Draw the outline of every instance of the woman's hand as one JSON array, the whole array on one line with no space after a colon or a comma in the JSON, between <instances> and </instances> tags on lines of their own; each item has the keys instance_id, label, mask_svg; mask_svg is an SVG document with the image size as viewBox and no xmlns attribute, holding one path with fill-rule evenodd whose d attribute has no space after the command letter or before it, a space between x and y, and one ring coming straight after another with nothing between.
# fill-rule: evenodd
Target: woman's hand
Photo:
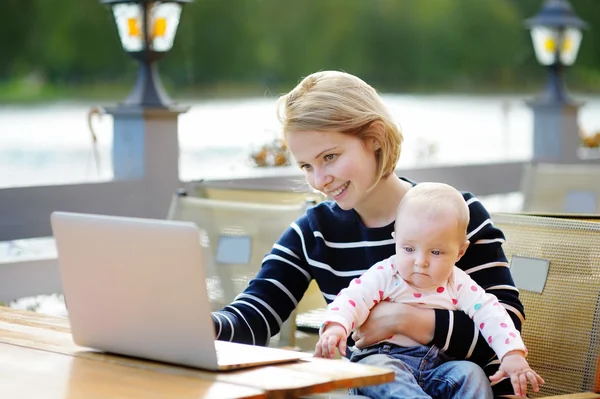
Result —
<instances>
[{"instance_id":1,"label":"woman's hand","mask_svg":"<svg viewBox=\"0 0 600 399\"><path fill-rule=\"evenodd\" d=\"M352 334L352 337L355 342L357 347L362 348L369 346L389 338L395 334L402 334L424 345L430 343L433 338L435 326L435 313L433 309L420 308L410 305L384 301L374 306L371 310L369 316L359 329Z\"/></svg>"}]
</instances>

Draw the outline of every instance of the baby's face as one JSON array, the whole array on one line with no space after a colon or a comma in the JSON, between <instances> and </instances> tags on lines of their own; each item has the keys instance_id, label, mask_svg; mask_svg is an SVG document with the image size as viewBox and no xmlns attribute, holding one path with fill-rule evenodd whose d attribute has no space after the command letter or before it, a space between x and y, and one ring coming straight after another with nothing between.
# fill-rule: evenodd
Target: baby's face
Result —
<instances>
[{"instance_id":1,"label":"baby's face","mask_svg":"<svg viewBox=\"0 0 600 399\"><path fill-rule=\"evenodd\" d=\"M464 253L469 244L463 231L462 235L457 227L456 218L451 214L439 214L431 218L423 216L421 212L412 212L408 209L398 216L395 233L396 247L396 263L402 278L415 288L424 289L430 289L435 288L445 283L452 273L454 265Z\"/></svg>"}]
</instances>

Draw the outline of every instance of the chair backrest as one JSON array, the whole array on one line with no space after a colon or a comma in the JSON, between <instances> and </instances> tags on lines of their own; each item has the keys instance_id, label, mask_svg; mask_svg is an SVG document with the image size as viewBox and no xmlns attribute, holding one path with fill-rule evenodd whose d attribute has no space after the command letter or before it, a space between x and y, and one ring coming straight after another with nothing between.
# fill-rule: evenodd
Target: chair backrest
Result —
<instances>
[{"instance_id":1,"label":"chair backrest","mask_svg":"<svg viewBox=\"0 0 600 399\"><path fill-rule=\"evenodd\" d=\"M560 395L573 392L592 391L596 382L600 345L600 215L597 223L586 220L499 213L491 215L494 225L502 230L506 237L504 249L511 266L511 271L525 308L526 320L523 327L523 338L529 350L528 360L533 368L544 378L546 383L539 393L531 396Z\"/></svg>"},{"instance_id":2,"label":"chair backrest","mask_svg":"<svg viewBox=\"0 0 600 399\"><path fill-rule=\"evenodd\" d=\"M185 192L179 192L173 196L167 218L171 220L182 220L195 222L203 232L202 245L208 249L204 254L204 259L207 289L213 310L218 310L229 303L248 286L249 281L254 278L261 266L263 257L270 252L274 244L293 221L303 214L307 207L314 205L313 201L308 200L286 205L221 200L186 196ZM281 326L281 332L271 340L271 345L295 347L295 324L296 312Z\"/></svg>"},{"instance_id":3,"label":"chair backrest","mask_svg":"<svg viewBox=\"0 0 600 399\"><path fill-rule=\"evenodd\" d=\"M526 165L522 179L523 211L528 212L600 214L600 164L555 164L533 163Z\"/></svg>"},{"instance_id":4,"label":"chair backrest","mask_svg":"<svg viewBox=\"0 0 600 399\"><path fill-rule=\"evenodd\" d=\"M196 223L204 233L202 244L210 250L206 252L207 277L210 299L216 309L232 302L234 298L246 288L249 282L257 273L261 265L263 257L270 252L274 244L293 221L305 212L308 203L302 202L291 205L278 205L209 199L178 194L173 197L167 219L191 221Z\"/></svg>"}]
</instances>

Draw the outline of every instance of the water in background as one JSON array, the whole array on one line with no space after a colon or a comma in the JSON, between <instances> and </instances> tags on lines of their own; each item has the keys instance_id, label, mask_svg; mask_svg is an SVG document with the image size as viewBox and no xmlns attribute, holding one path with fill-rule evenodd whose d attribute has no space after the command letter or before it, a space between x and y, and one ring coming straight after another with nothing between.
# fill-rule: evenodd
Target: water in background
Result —
<instances>
[{"instance_id":1,"label":"water in background","mask_svg":"<svg viewBox=\"0 0 600 399\"><path fill-rule=\"evenodd\" d=\"M404 132L405 140L399 166L472 163L527 159L532 154L532 113L525 103L528 98L513 96L426 96L384 95L385 100L397 122ZM0 188L23 186L63 184L111 180L112 176L111 152L112 140L112 119L108 114L93 122L98 138L97 149L93 147L87 116L93 104L71 103L55 103L35 106L0 106ZM180 149L180 178L184 180L239 177L282 173L281 169L271 170L253 167L249 160L250 152L278 136L279 126L275 113L275 100L271 98L252 98L236 100L211 100L191 104L191 109L180 117L179 133ZM586 102L580 112L580 125L591 132L600 130L600 97L582 99Z\"/></svg>"},{"instance_id":2,"label":"water in background","mask_svg":"<svg viewBox=\"0 0 600 399\"><path fill-rule=\"evenodd\" d=\"M399 167L441 163L446 164L486 162L527 159L532 153L532 113L525 104L526 98L513 96L424 96L384 95L385 100L405 135L405 143ZM35 106L0 106L0 187L64 184L108 180L112 178L111 154L112 136L112 118L107 115L94 122L98 137L98 158L95 157L91 136L87 123L87 113L93 104L71 103L55 103ZM249 161L250 152L278 136L278 123L275 113L275 100L271 98L253 98L236 100L215 100L192 103L190 111L180 116L179 138L181 151L180 162L180 179L223 178L259 175L270 171L254 168ZM581 126L592 131L600 130L600 98L588 98L580 113Z\"/></svg>"}]
</instances>

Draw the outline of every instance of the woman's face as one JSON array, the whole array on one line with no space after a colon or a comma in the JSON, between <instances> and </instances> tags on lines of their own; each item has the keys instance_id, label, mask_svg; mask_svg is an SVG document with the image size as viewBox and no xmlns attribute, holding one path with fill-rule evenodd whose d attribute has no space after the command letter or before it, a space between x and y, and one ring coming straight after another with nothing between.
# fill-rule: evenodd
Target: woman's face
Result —
<instances>
[{"instance_id":1,"label":"woman's face","mask_svg":"<svg viewBox=\"0 0 600 399\"><path fill-rule=\"evenodd\" d=\"M365 143L360 139L353 136L337 132L305 131L288 132L286 136L287 145L298 165L303 171L309 185L333 199L343 209L348 210L354 208L363 201L367 194L367 190L375 183L376 161L373 142Z\"/></svg>"}]
</instances>

